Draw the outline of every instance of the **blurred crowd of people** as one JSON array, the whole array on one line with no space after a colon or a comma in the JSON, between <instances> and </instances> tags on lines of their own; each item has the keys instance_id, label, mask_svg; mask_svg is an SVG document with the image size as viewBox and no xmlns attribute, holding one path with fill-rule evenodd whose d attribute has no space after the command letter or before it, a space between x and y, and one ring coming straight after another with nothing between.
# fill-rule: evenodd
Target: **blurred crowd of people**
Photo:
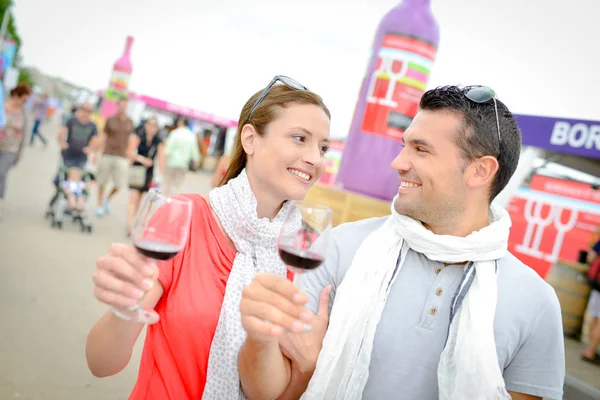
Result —
<instances>
[{"instance_id":1,"label":"blurred crowd of people","mask_svg":"<svg viewBox=\"0 0 600 400\"><path fill-rule=\"evenodd\" d=\"M129 190L126 231L129 236L132 223L144 194L154 187L161 187L166 194L173 195L181 192L188 172L201 168L210 140L210 134L196 135L189 127L189 121L184 117L176 117L172 125L160 126L158 118L151 116L144 119L136 126L127 114L128 100L124 98L117 102L117 112L99 126L94 120L95 106L87 101L62 110L58 142L60 150L60 164L52 182L56 190L49 203L46 215L54 215L57 202L62 196L67 201L66 213L83 213L88 199L91 195L90 186L97 186L95 214L99 219L111 213L111 200L122 190ZM0 131L0 219L2 215L2 200L6 191L7 176L11 168L18 163L27 141L33 147L39 140L46 149L49 140L44 133L44 125L56 111L47 93L34 94L29 86L21 84L10 92L10 97L5 100L6 127ZM27 128L27 113L31 114L31 126Z\"/></svg>"}]
</instances>

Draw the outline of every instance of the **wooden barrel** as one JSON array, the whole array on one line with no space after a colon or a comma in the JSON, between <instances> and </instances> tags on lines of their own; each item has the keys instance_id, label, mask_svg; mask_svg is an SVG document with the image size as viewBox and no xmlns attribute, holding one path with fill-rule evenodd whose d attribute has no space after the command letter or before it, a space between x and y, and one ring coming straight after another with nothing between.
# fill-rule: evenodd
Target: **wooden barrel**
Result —
<instances>
[{"instance_id":1,"label":"wooden barrel","mask_svg":"<svg viewBox=\"0 0 600 400\"><path fill-rule=\"evenodd\" d=\"M578 339L581 333L583 323L583 319L587 306L590 290L585 275L587 271L587 266L568 261L560 260L552 266L546 278L547 282L552 285L555 290L561 306L564 335Z\"/></svg>"}]
</instances>

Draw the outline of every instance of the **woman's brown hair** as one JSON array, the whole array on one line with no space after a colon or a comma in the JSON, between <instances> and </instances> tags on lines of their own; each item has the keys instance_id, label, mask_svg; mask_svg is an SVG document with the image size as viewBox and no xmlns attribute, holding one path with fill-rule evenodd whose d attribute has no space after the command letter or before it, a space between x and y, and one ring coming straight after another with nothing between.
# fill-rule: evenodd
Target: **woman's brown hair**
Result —
<instances>
[{"instance_id":1,"label":"woman's brown hair","mask_svg":"<svg viewBox=\"0 0 600 400\"><path fill-rule=\"evenodd\" d=\"M10 96L15 97L21 97L27 95L27 96L31 94L31 88L27 85L23 83L19 83L17 86L10 91Z\"/></svg>"},{"instance_id":2,"label":"woman's brown hair","mask_svg":"<svg viewBox=\"0 0 600 400\"><path fill-rule=\"evenodd\" d=\"M247 156L242 145L241 138L241 133L245 124L251 124L257 133L261 136L265 134L266 128L278 116L277 112L279 108L284 108L291 104L310 104L318 106L325 112L329 119L331 118L330 112L324 103L321 97L311 91L303 90L295 90L283 85L275 85L270 90L266 96L262 101L254 110L248 120L248 114L263 91L262 89L254 94L245 104L240 115L232 154L228 169L219 186L225 185L232 179L238 176L246 166L247 160Z\"/></svg>"}]
</instances>

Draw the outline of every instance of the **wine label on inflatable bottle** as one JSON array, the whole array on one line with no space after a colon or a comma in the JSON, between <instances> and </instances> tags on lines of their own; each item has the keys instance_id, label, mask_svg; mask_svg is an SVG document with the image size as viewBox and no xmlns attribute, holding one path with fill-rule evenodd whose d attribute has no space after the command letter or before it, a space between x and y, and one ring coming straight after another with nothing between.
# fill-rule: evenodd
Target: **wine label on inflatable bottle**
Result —
<instances>
[{"instance_id":1,"label":"wine label on inflatable bottle","mask_svg":"<svg viewBox=\"0 0 600 400\"><path fill-rule=\"evenodd\" d=\"M379 135L394 139L399 140L412 121L418 110L419 101L425 90L430 73L437 51L436 47L419 39L399 34L388 33L384 36L382 44L377 53L378 58L376 67L367 82L368 87L365 110L360 129L363 133Z\"/></svg>"}]
</instances>

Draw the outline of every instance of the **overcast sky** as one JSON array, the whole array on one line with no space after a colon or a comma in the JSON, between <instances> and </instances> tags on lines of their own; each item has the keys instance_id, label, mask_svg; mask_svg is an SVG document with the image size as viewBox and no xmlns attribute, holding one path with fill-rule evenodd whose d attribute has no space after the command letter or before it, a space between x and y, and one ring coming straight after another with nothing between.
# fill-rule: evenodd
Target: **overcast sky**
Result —
<instances>
[{"instance_id":1,"label":"overcast sky","mask_svg":"<svg viewBox=\"0 0 600 400\"><path fill-rule=\"evenodd\" d=\"M388 0L256 0L146 0L142 1L124 0L17 0L14 12L23 42L22 53L25 64L95 90L106 87L114 61L121 55L127 34L135 37L132 53L133 72L130 90L236 120L243 104L252 93L266 85L274 74L283 74L291 76L322 96L332 112L332 135L345 136L351 120L362 77L366 68L371 43L380 18L400 1ZM432 0L432 10L439 23L441 42L428 87L446 84L483 84L492 87L513 112L600 120L600 31L598 27L598 0L502 0Z\"/></svg>"}]
</instances>

